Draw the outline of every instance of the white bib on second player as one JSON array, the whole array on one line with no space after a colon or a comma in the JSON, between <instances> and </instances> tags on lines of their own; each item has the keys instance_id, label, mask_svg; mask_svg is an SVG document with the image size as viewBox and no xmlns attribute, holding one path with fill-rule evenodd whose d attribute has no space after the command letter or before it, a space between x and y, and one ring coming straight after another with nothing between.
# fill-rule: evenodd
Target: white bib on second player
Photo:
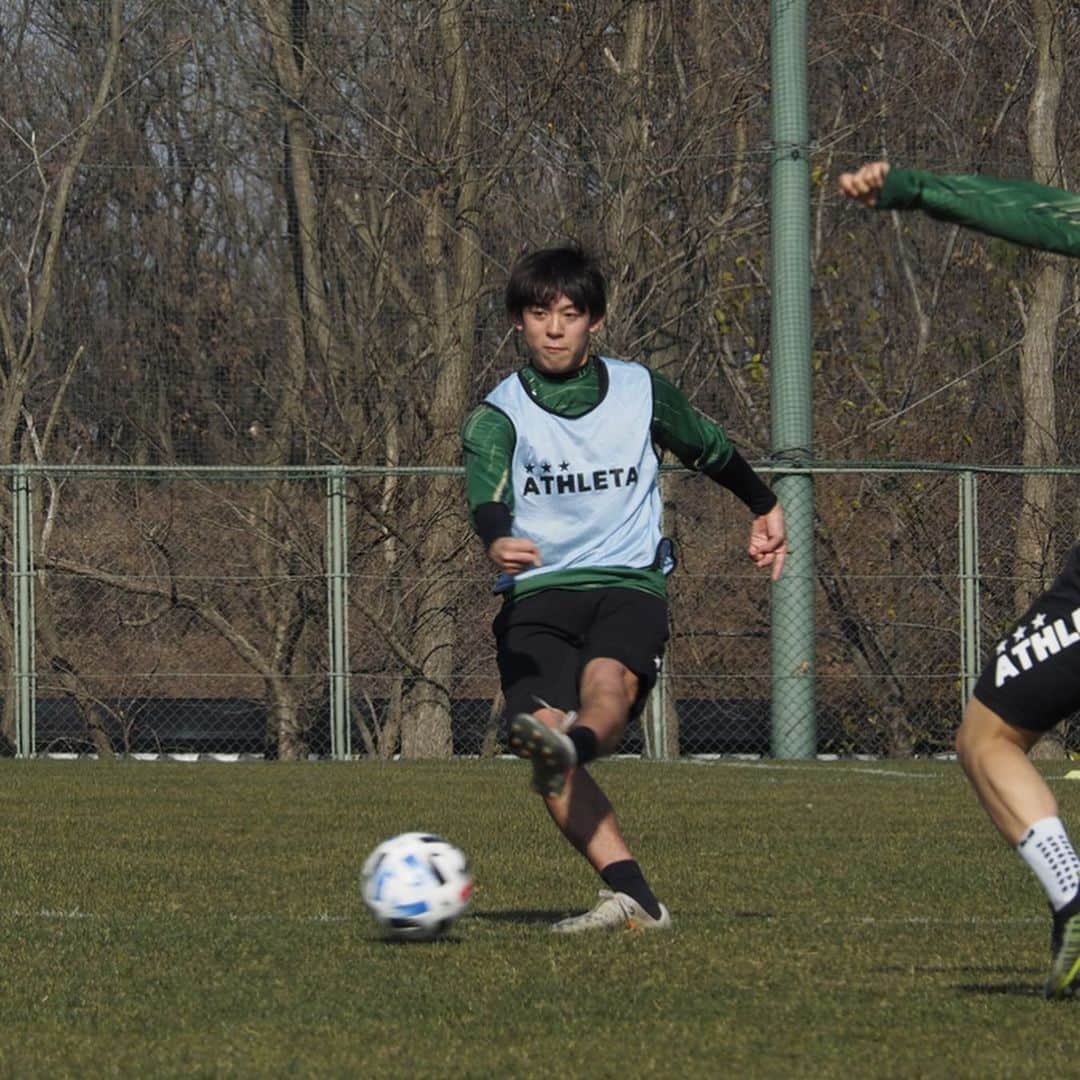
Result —
<instances>
[{"instance_id":1,"label":"white bib on second player","mask_svg":"<svg viewBox=\"0 0 1080 1080\"><path fill-rule=\"evenodd\" d=\"M661 533L661 501L656 482L660 464L651 439L653 403L652 382L648 369L638 363L600 357L597 362L605 365L609 377L606 395L592 410L577 418L560 417L534 402L517 373L503 380L485 399L511 419L517 436L510 470L514 502L513 535L531 538L539 549L544 564L512 577L502 574L496 585L496 592L504 591L514 581L548 573L588 567L645 568L655 564Z\"/></svg>"}]
</instances>

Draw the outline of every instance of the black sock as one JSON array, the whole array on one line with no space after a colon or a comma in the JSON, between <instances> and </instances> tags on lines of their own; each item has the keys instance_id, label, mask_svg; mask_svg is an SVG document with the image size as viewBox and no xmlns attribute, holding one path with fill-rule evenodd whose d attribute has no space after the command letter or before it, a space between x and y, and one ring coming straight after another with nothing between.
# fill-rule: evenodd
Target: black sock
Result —
<instances>
[{"instance_id":1,"label":"black sock","mask_svg":"<svg viewBox=\"0 0 1080 1080\"><path fill-rule=\"evenodd\" d=\"M646 881L636 860L628 859L609 864L601 872L601 877L612 891L624 893L638 902L652 918L659 918L661 913L659 903Z\"/></svg>"},{"instance_id":2,"label":"black sock","mask_svg":"<svg viewBox=\"0 0 1080 1080\"><path fill-rule=\"evenodd\" d=\"M599 751L597 735L591 728L583 726L577 726L570 729L568 736L574 745L577 752L577 763L582 766L599 757Z\"/></svg>"}]
</instances>

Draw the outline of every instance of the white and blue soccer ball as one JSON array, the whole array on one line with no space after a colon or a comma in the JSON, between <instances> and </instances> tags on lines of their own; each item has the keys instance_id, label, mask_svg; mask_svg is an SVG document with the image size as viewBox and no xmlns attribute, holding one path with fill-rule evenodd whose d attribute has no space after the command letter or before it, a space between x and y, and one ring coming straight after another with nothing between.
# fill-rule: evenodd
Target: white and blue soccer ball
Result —
<instances>
[{"instance_id":1,"label":"white and blue soccer ball","mask_svg":"<svg viewBox=\"0 0 1080 1080\"><path fill-rule=\"evenodd\" d=\"M446 933L466 909L471 897L473 884L466 857L462 851L440 836L423 832L408 832L387 839L375 848L364 863L361 876L363 898L383 933L392 938L407 940L430 940Z\"/></svg>"}]
</instances>

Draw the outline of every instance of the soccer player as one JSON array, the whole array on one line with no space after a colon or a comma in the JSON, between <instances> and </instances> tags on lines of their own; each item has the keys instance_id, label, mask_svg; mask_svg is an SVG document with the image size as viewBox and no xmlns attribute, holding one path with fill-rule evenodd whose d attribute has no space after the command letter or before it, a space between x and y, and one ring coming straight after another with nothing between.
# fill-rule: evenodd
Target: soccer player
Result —
<instances>
[{"instance_id":1,"label":"soccer player","mask_svg":"<svg viewBox=\"0 0 1080 1080\"><path fill-rule=\"evenodd\" d=\"M1045 890L1052 911L1051 966L1044 990L1048 998L1072 996L1080 974L1080 862L1059 815L1057 800L1027 755L1039 738L1080 706L1080 547L1071 549L1057 578L1000 641L981 674L965 710L956 742L959 759L984 809L1003 837L1030 867ZM940 220L957 223L1031 247L1076 256L1080 255L1080 195L1026 181L1009 181L986 176L940 176L920 170L894 169L881 160L840 176L841 192L875 209L920 209Z\"/></svg>"},{"instance_id":2,"label":"soccer player","mask_svg":"<svg viewBox=\"0 0 1080 1080\"><path fill-rule=\"evenodd\" d=\"M617 748L629 719L640 714L655 679L668 634L666 577L676 564L671 541L660 536L659 447L733 492L752 512L748 556L778 578L787 552L783 512L774 494L735 449L721 428L701 415L668 379L637 362L596 355L591 344L606 315L606 282L594 258L574 247L532 251L513 266L505 294L506 310L527 351L529 364L499 383L467 419L462 432L468 497L473 525L499 574L495 587L504 603L493 624L512 752L532 761L532 782L556 825L607 885L596 908L553 925L557 933L618 929L663 930L671 926L670 913L656 898L623 837L610 801L584 766Z\"/></svg>"}]
</instances>

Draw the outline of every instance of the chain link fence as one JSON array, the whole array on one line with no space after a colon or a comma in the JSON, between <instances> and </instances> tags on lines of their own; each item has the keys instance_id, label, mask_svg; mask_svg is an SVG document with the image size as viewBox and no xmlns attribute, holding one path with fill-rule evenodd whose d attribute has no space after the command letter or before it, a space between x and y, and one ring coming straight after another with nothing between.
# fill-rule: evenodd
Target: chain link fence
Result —
<instances>
[{"instance_id":1,"label":"chain link fence","mask_svg":"<svg viewBox=\"0 0 1080 1080\"><path fill-rule=\"evenodd\" d=\"M3 635L10 675L4 709L5 752L29 754L441 757L502 752L501 705L490 624L500 602L491 593L493 576L466 521L459 469L88 469L40 467L16 471L7 513L10 557L5 589L11 615ZM815 492L815 668L793 676L813 679L815 703L811 744L821 754L899 756L945 752L981 661L1030 597L1048 582L1077 533L1078 469L1056 473L1058 517L1046 523L1040 565L1018 568L1015 533L1023 502L1024 471L951 467L846 465L810 468ZM770 582L746 560L747 514L738 502L699 475L664 471L665 526L677 543L681 563L671 580L671 639L662 678L641 721L630 726L621 751L653 757L771 753L777 723L769 641L793 629L784 609L770 609Z\"/></svg>"},{"instance_id":2,"label":"chain link fence","mask_svg":"<svg viewBox=\"0 0 1080 1080\"><path fill-rule=\"evenodd\" d=\"M497 752L500 745L489 570L464 521L457 433L470 407L524 360L500 303L508 269L524 250L573 240L601 255L611 289L599 350L640 360L671 378L753 458L811 445L810 437L767 438L781 403L771 390L780 343L795 326L773 312L774 216L770 193L790 135L771 129L779 85L769 4L702 2L224 4L209 0L75 4L31 0L0 6L0 203L0 462L94 463L89 468L29 467L0 511L9 556L0 637L8 672L0 747L7 752L425 756ZM810 267L813 451L824 460L1034 461L1024 432L1042 432L1048 460L1080 461L1080 285L1067 273L1053 343L1035 341L1041 256L915 215L869 214L838 195L837 174L886 153L895 165L1016 177L1078 175L1078 79L1042 93L1037 42L1051 20L1063 69L1080 48L1077 5L898 3L883 13L846 0L810 5L807 30L809 251L790 260ZM816 550L788 572L813 574L814 612L793 613L745 560L745 512L702 479L665 474L668 529L680 542L682 566L671 585L673 635L662 682L624 749L655 756L780 752L911 754L945 749L982 654L1077 535L1075 474L1059 473L1052 521L1024 511L1026 473L846 465L812 470L815 521L793 520ZM1030 139L1025 103L1043 102L1054 154ZM332 460L416 469L301 468ZM814 689L806 714L778 715L774 701L804 702ZM773 659L785 634L798 665Z\"/></svg>"}]
</instances>

